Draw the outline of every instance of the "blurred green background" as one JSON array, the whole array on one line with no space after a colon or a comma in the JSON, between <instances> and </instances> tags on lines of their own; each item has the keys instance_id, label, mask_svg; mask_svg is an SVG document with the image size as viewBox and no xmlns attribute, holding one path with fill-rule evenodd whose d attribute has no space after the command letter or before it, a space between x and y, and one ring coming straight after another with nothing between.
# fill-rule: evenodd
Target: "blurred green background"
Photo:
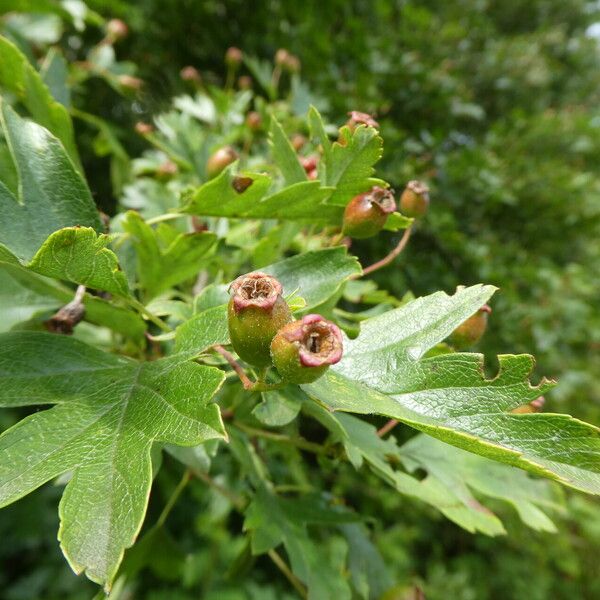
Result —
<instances>
[{"instance_id":1,"label":"blurred green background","mask_svg":"<svg viewBox=\"0 0 600 600\"><path fill-rule=\"evenodd\" d=\"M546 410L569 413L600 424L600 45L600 3L581 0L318 0L294 1L90 0L85 4L102 17L123 19L131 31L116 47L118 58L146 83L138 97L119 95L101 78L73 88L74 105L118 125L123 146L134 157L143 146L132 125L167 107L173 95L186 89L178 73L186 64L197 67L205 81L219 83L225 78L223 57L228 46L236 45L249 55L271 60L277 48L287 48L301 59L302 79L330 121L342 123L349 109L375 113L386 145L380 173L398 190L412 177L426 180L432 189L432 208L400 261L375 276L380 285L400 297L409 289L417 295L483 281L498 286L490 326L481 348L493 373L496 353L532 352L538 359L536 375L556 377L560 383L547 399ZM504 539L471 536L418 504L391 498L384 518L389 527L377 534L379 545L401 579L418 578L429 599L495 599L600 598L600 519L597 502L569 493L568 504L574 517L564 519L558 536L522 531L516 521ZM1 557L0 598L11 600L35 598L88 598L94 593L92 585L71 575L56 549L55 489L47 489L0 513ZM81 50L102 37L102 18L81 31L55 11L56 2L1 1L1 31L27 49L33 63L49 44L60 44L68 60L80 60ZM111 183L109 158L98 151L95 129L79 121L77 135L91 188L105 212L114 212L117 198ZM391 236L355 244L352 249L368 263L385 254L398 240ZM190 598L159 571L152 573L150 598ZM227 542L225 530L208 508L204 520L216 519L214 540L206 540L225 562L228 556L215 545ZM185 540L193 526L181 519L173 533ZM266 592L245 591L243 597L262 598Z\"/></svg>"}]
</instances>

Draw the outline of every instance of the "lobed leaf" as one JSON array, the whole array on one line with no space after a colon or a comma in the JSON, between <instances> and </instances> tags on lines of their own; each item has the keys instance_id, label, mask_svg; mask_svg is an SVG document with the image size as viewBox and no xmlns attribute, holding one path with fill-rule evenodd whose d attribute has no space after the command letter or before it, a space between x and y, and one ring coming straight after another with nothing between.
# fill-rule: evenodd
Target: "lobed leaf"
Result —
<instances>
[{"instance_id":1,"label":"lobed leaf","mask_svg":"<svg viewBox=\"0 0 600 600\"><path fill-rule=\"evenodd\" d=\"M48 237L61 228L71 226L92 226L97 232L102 229L99 216L85 181L75 169L59 140L46 129L35 123L22 118L0 98L0 123L9 147L12 160L15 166L18 179L17 197L11 191L6 182L0 182L0 243L21 260L29 261Z\"/></svg>"},{"instance_id":2,"label":"lobed leaf","mask_svg":"<svg viewBox=\"0 0 600 600\"><path fill-rule=\"evenodd\" d=\"M61 141L71 160L79 172L83 172L80 163L74 139L73 128L70 116L65 106L55 100L38 72L34 69L25 55L7 38L0 36L0 88L6 89L17 96L37 123L48 130Z\"/></svg>"},{"instance_id":3,"label":"lobed leaf","mask_svg":"<svg viewBox=\"0 0 600 600\"><path fill-rule=\"evenodd\" d=\"M150 298L196 275L202 268L201 260L215 245L217 241L217 235L208 232L196 233L176 233L174 238L163 241L156 231L144 221L140 215L132 211L128 211L123 222L123 229L131 234L137 257L137 272L141 284Z\"/></svg>"},{"instance_id":4,"label":"lobed leaf","mask_svg":"<svg viewBox=\"0 0 600 600\"><path fill-rule=\"evenodd\" d=\"M534 399L548 390L553 384L545 380L535 387L527 380L534 364L531 356L499 356L500 371L494 379L484 377L482 356L472 354L446 354L423 359L427 351L448 336L452 330L485 303L493 291L491 287L475 286L459 291L452 297L437 293L363 322L357 340L346 340L344 359L318 381L302 388L332 409L366 414L375 413L394 418L457 447L552 478L572 487L592 493L600 493L600 436L597 428L565 415L541 414L511 414L511 410Z\"/></svg>"},{"instance_id":5,"label":"lobed leaf","mask_svg":"<svg viewBox=\"0 0 600 600\"><path fill-rule=\"evenodd\" d=\"M109 588L127 547L131 546L140 530L146 509L152 478L150 452L154 441L190 446L225 435L218 407L209 401L223 383L224 375L217 369L188 362L177 356L141 363L105 353L69 337L33 332L19 332L0 335L0 406L56 404L53 408L30 415L0 435L0 450L5 458L0 467L0 506L11 503L53 478L68 472L73 474L65 489L59 508L61 524L58 536L64 553L76 573L85 571L89 578Z\"/></svg>"}]
</instances>

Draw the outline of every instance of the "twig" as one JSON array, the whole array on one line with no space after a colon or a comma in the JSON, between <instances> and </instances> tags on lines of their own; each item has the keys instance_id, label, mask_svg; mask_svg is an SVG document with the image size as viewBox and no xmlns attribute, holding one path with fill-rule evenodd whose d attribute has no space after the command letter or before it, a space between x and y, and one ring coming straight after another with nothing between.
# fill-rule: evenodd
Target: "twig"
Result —
<instances>
[{"instance_id":1,"label":"twig","mask_svg":"<svg viewBox=\"0 0 600 600\"><path fill-rule=\"evenodd\" d=\"M191 472L188 468L182 475L181 479L168 500L155 525L156 529L163 526L179 497L189 482L191 477Z\"/></svg>"},{"instance_id":2,"label":"twig","mask_svg":"<svg viewBox=\"0 0 600 600\"><path fill-rule=\"evenodd\" d=\"M133 298L126 299L131 306L135 308L139 312L144 315L147 319L153 323L163 331L169 333L173 330L170 327L160 319L148 310L142 303L137 300Z\"/></svg>"},{"instance_id":3,"label":"twig","mask_svg":"<svg viewBox=\"0 0 600 600\"><path fill-rule=\"evenodd\" d=\"M303 600L307 600L308 596L306 589L300 581L292 572L281 556L273 549L268 551L268 555L274 563L284 575L295 589Z\"/></svg>"},{"instance_id":4,"label":"twig","mask_svg":"<svg viewBox=\"0 0 600 600\"><path fill-rule=\"evenodd\" d=\"M228 499L238 511L242 512L245 509L246 503L241 497L237 496L232 492L212 479L208 474L198 470L194 475Z\"/></svg>"},{"instance_id":5,"label":"twig","mask_svg":"<svg viewBox=\"0 0 600 600\"><path fill-rule=\"evenodd\" d=\"M234 356L221 345L216 345L212 347L222 356L223 356L238 376L243 385L244 389L248 390L252 388L254 384L249 378L246 374L244 370L239 363L235 360Z\"/></svg>"},{"instance_id":6,"label":"twig","mask_svg":"<svg viewBox=\"0 0 600 600\"><path fill-rule=\"evenodd\" d=\"M378 430L377 429L377 434L380 438L384 436L388 433L397 425L398 425L399 421L395 419L390 419L387 423Z\"/></svg>"},{"instance_id":7,"label":"twig","mask_svg":"<svg viewBox=\"0 0 600 600\"><path fill-rule=\"evenodd\" d=\"M282 383L267 384L262 380L254 382L247 376L243 368L236 360L232 354L221 345L214 345L213 347L217 352L223 356L238 376L245 390L256 392L277 390L282 388L286 384Z\"/></svg>"},{"instance_id":8,"label":"twig","mask_svg":"<svg viewBox=\"0 0 600 600\"><path fill-rule=\"evenodd\" d=\"M319 444L313 443L301 438L293 438L286 435L251 427L240 422L234 422L234 426L252 436L261 437L278 442L286 443L316 454L330 454L330 452L324 447Z\"/></svg>"},{"instance_id":9,"label":"twig","mask_svg":"<svg viewBox=\"0 0 600 600\"><path fill-rule=\"evenodd\" d=\"M86 290L86 286L82 285L78 285L76 292L74 296L73 301L77 303L83 303L83 301L85 294Z\"/></svg>"},{"instance_id":10,"label":"twig","mask_svg":"<svg viewBox=\"0 0 600 600\"><path fill-rule=\"evenodd\" d=\"M412 229L409 226L405 231L397 246L386 256L382 259L363 269L362 277L386 266L394 260L405 248L410 238ZM358 276L354 278L361 277Z\"/></svg>"}]
</instances>

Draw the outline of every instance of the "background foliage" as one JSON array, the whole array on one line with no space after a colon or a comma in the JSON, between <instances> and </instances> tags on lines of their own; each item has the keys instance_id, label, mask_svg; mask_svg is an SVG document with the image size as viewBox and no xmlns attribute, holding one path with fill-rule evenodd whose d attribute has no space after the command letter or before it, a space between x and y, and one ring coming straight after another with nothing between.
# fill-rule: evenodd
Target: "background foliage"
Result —
<instances>
[{"instance_id":1,"label":"background foliage","mask_svg":"<svg viewBox=\"0 0 600 600\"><path fill-rule=\"evenodd\" d=\"M558 377L559 385L547 398L550 411L570 412L596 424L600 419L600 312L600 181L597 176L600 136L598 46L586 32L598 19L596 4L579 0L490 1L350 2L198 2L146 0L138 3L94 0L86 3L93 13L57 10L58 2L0 2L2 33L17 43L36 67L44 57L48 83L61 68L60 61L48 62L46 49L59 46L70 63L71 103L80 113L75 125L83 166L98 204L111 216L120 204L133 209L140 187L130 185L132 161L147 146L132 126L169 108L172 96L189 90L178 73L188 63L197 67L206 81L221 85L226 75L222 59L227 46L238 45L249 55L268 60L282 46L301 57L303 88L294 90L295 101L304 108L313 101L333 122L342 122L347 109L367 110L377 114L385 144L381 175L399 189L408 178L425 178L432 187L433 206L400 262L376 276L382 286L401 298L409 290L418 295L482 281L498 286L490 328L481 347L486 353L536 351L539 373ZM403 496L384 493L383 527L374 536L379 549L395 568L394 580L421 584L428 598L596 598L600 592L595 548L600 544L600 519L595 501L568 493L569 516L557 518L558 534L525 530L506 508L502 513L509 536L492 538L468 534L426 507ZM252 598L285 597L269 562L260 558L242 592L235 582L245 571L233 562L240 554L237 515L223 499L199 486L188 486L181 500L182 510L172 514L167 539L148 539L149 559L130 557L131 570L145 568L147 598L211 597ZM55 547L57 490L49 487L0 513L3 563L0 586L6 598L90 597L94 587L71 575ZM159 474L148 521L154 523L177 481L178 471L173 464ZM95 45L102 39L104 18L121 17L131 29L129 36L114 46L115 56ZM384 254L396 240L355 243L352 250L368 262ZM122 74L140 77L146 84L138 94L120 83ZM191 516L184 508L200 502L205 509ZM133 173L141 173L151 159L133 163ZM152 548L169 548L177 540L172 552L152 552Z\"/></svg>"}]
</instances>

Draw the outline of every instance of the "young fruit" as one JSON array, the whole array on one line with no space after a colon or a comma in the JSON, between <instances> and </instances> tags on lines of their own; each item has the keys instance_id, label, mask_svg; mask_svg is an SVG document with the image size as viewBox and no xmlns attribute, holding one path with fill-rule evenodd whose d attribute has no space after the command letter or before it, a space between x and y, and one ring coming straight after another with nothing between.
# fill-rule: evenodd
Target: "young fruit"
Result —
<instances>
[{"instance_id":1,"label":"young fruit","mask_svg":"<svg viewBox=\"0 0 600 600\"><path fill-rule=\"evenodd\" d=\"M351 129L351 131L354 131L358 125L366 125L375 128L379 128L379 124L370 114L358 111L348 111L349 118L345 125Z\"/></svg>"},{"instance_id":2,"label":"young fruit","mask_svg":"<svg viewBox=\"0 0 600 600\"><path fill-rule=\"evenodd\" d=\"M262 125L262 118L259 112L254 111L250 111L247 115L245 121L246 125L250 130L255 131L259 130Z\"/></svg>"},{"instance_id":3,"label":"young fruit","mask_svg":"<svg viewBox=\"0 0 600 600\"><path fill-rule=\"evenodd\" d=\"M317 314L310 314L305 316L300 320L289 323L279 330L273 339L271 345L271 354L274 365L284 381L297 384L310 383L321 377L331 364L336 364L341 359L343 351L343 344L340 330L336 325Z\"/></svg>"},{"instance_id":4,"label":"young fruit","mask_svg":"<svg viewBox=\"0 0 600 600\"><path fill-rule=\"evenodd\" d=\"M231 284L230 289L231 296L228 307L228 323L230 336L233 348L243 360L257 367L265 367L271 364L270 351L270 345L276 333L292 318L290 308L282 296L282 286L277 279L264 273L256 272L239 277Z\"/></svg>"},{"instance_id":5,"label":"young fruit","mask_svg":"<svg viewBox=\"0 0 600 600\"><path fill-rule=\"evenodd\" d=\"M400 198L400 210L403 215L414 218L421 217L427 212L430 200L429 197L429 188L425 183L415 180L411 180L407 185Z\"/></svg>"},{"instance_id":6,"label":"young fruit","mask_svg":"<svg viewBox=\"0 0 600 600\"><path fill-rule=\"evenodd\" d=\"M241 50L236 47L231 47L227 49L225 56L225 63L231 68L237 68L241 63L243 58L243 54Z\"/></svg>"},{"instance_id":7,"label":"young fruit","mask_svg":"<svg viewBox=\"0 0 600 600\"><path fill-rule=\"evenodd\" d=\"M128 28L124 21L117 19L112 19L107 22L106 27L106 31L109 39L114 42L124 38L128 35Z\"/></svg>"},{"instance_id":8,"label":"young fruit","mask_svg":"<svg viewBox=\"0 0 600 600\"><path fill-rule=\"evenodd\" d=\"M493 311L487 304L483 306L473 315L456 328L449 338L451 344L460 350L468 348L478 342L484 334L487 327L488 315Z\"/></svg>"},{"instance_id":9,"label":"young fruit","mask_svg":"<svg viewBox=\"0 0 600 600\"><path fill-rule=\"evenodd\" d=\"M182 68L180 72L180 76L183 81L191 82L197 84L201 84L202 80L201 76L199 72L195 67L189 65Z\"/></svg>"},{"instance_id":10,"label":"young fruit","mask_svg":"<svg viewBox=\"0 0 600 600\"><path fill-rule=\"evenodd\" d=\"M396 210L396 203L392 191L376 186L368 192L355 196L347 205L344 213L343 224L343 233L355 239L362 239L370 237L377 234L383 228L389 215Z\"/></svg>"},{"instance_id":11,"label":"young fruit","mask_svg":"<svg viewBox=\"0 0 600 600\"><path fill-rule=\"evenodd\" d=\"M226 146L219 149L211 155L206 164L206 172L208 177L212 179L221 173L229 165L237 160L238 156L237 152L230 146Z\"/></svg>"},{"instance_id":12,"label":"young fruit","mask_svg":"<svg viewBox=\"0 0 600 600\"><path fill-rule=\"evenodd\" d=\"M544 406L545 402L544 396L540 396L527 404L522 405L510 411L511 413L516 414L524 414L541 412Z\"/></svg>"},{"instance_id":13,"label":"young fruit","mask_svg":"<svg viewBox=\"0 0 600 600\"><path fill-rule=\"evenodd\" d=\"M243 90L252 89L253 83L253 81L251 77L247 75L243 75L238 78L238 85L239 89Z\"/></svg>"}]
</instances>

